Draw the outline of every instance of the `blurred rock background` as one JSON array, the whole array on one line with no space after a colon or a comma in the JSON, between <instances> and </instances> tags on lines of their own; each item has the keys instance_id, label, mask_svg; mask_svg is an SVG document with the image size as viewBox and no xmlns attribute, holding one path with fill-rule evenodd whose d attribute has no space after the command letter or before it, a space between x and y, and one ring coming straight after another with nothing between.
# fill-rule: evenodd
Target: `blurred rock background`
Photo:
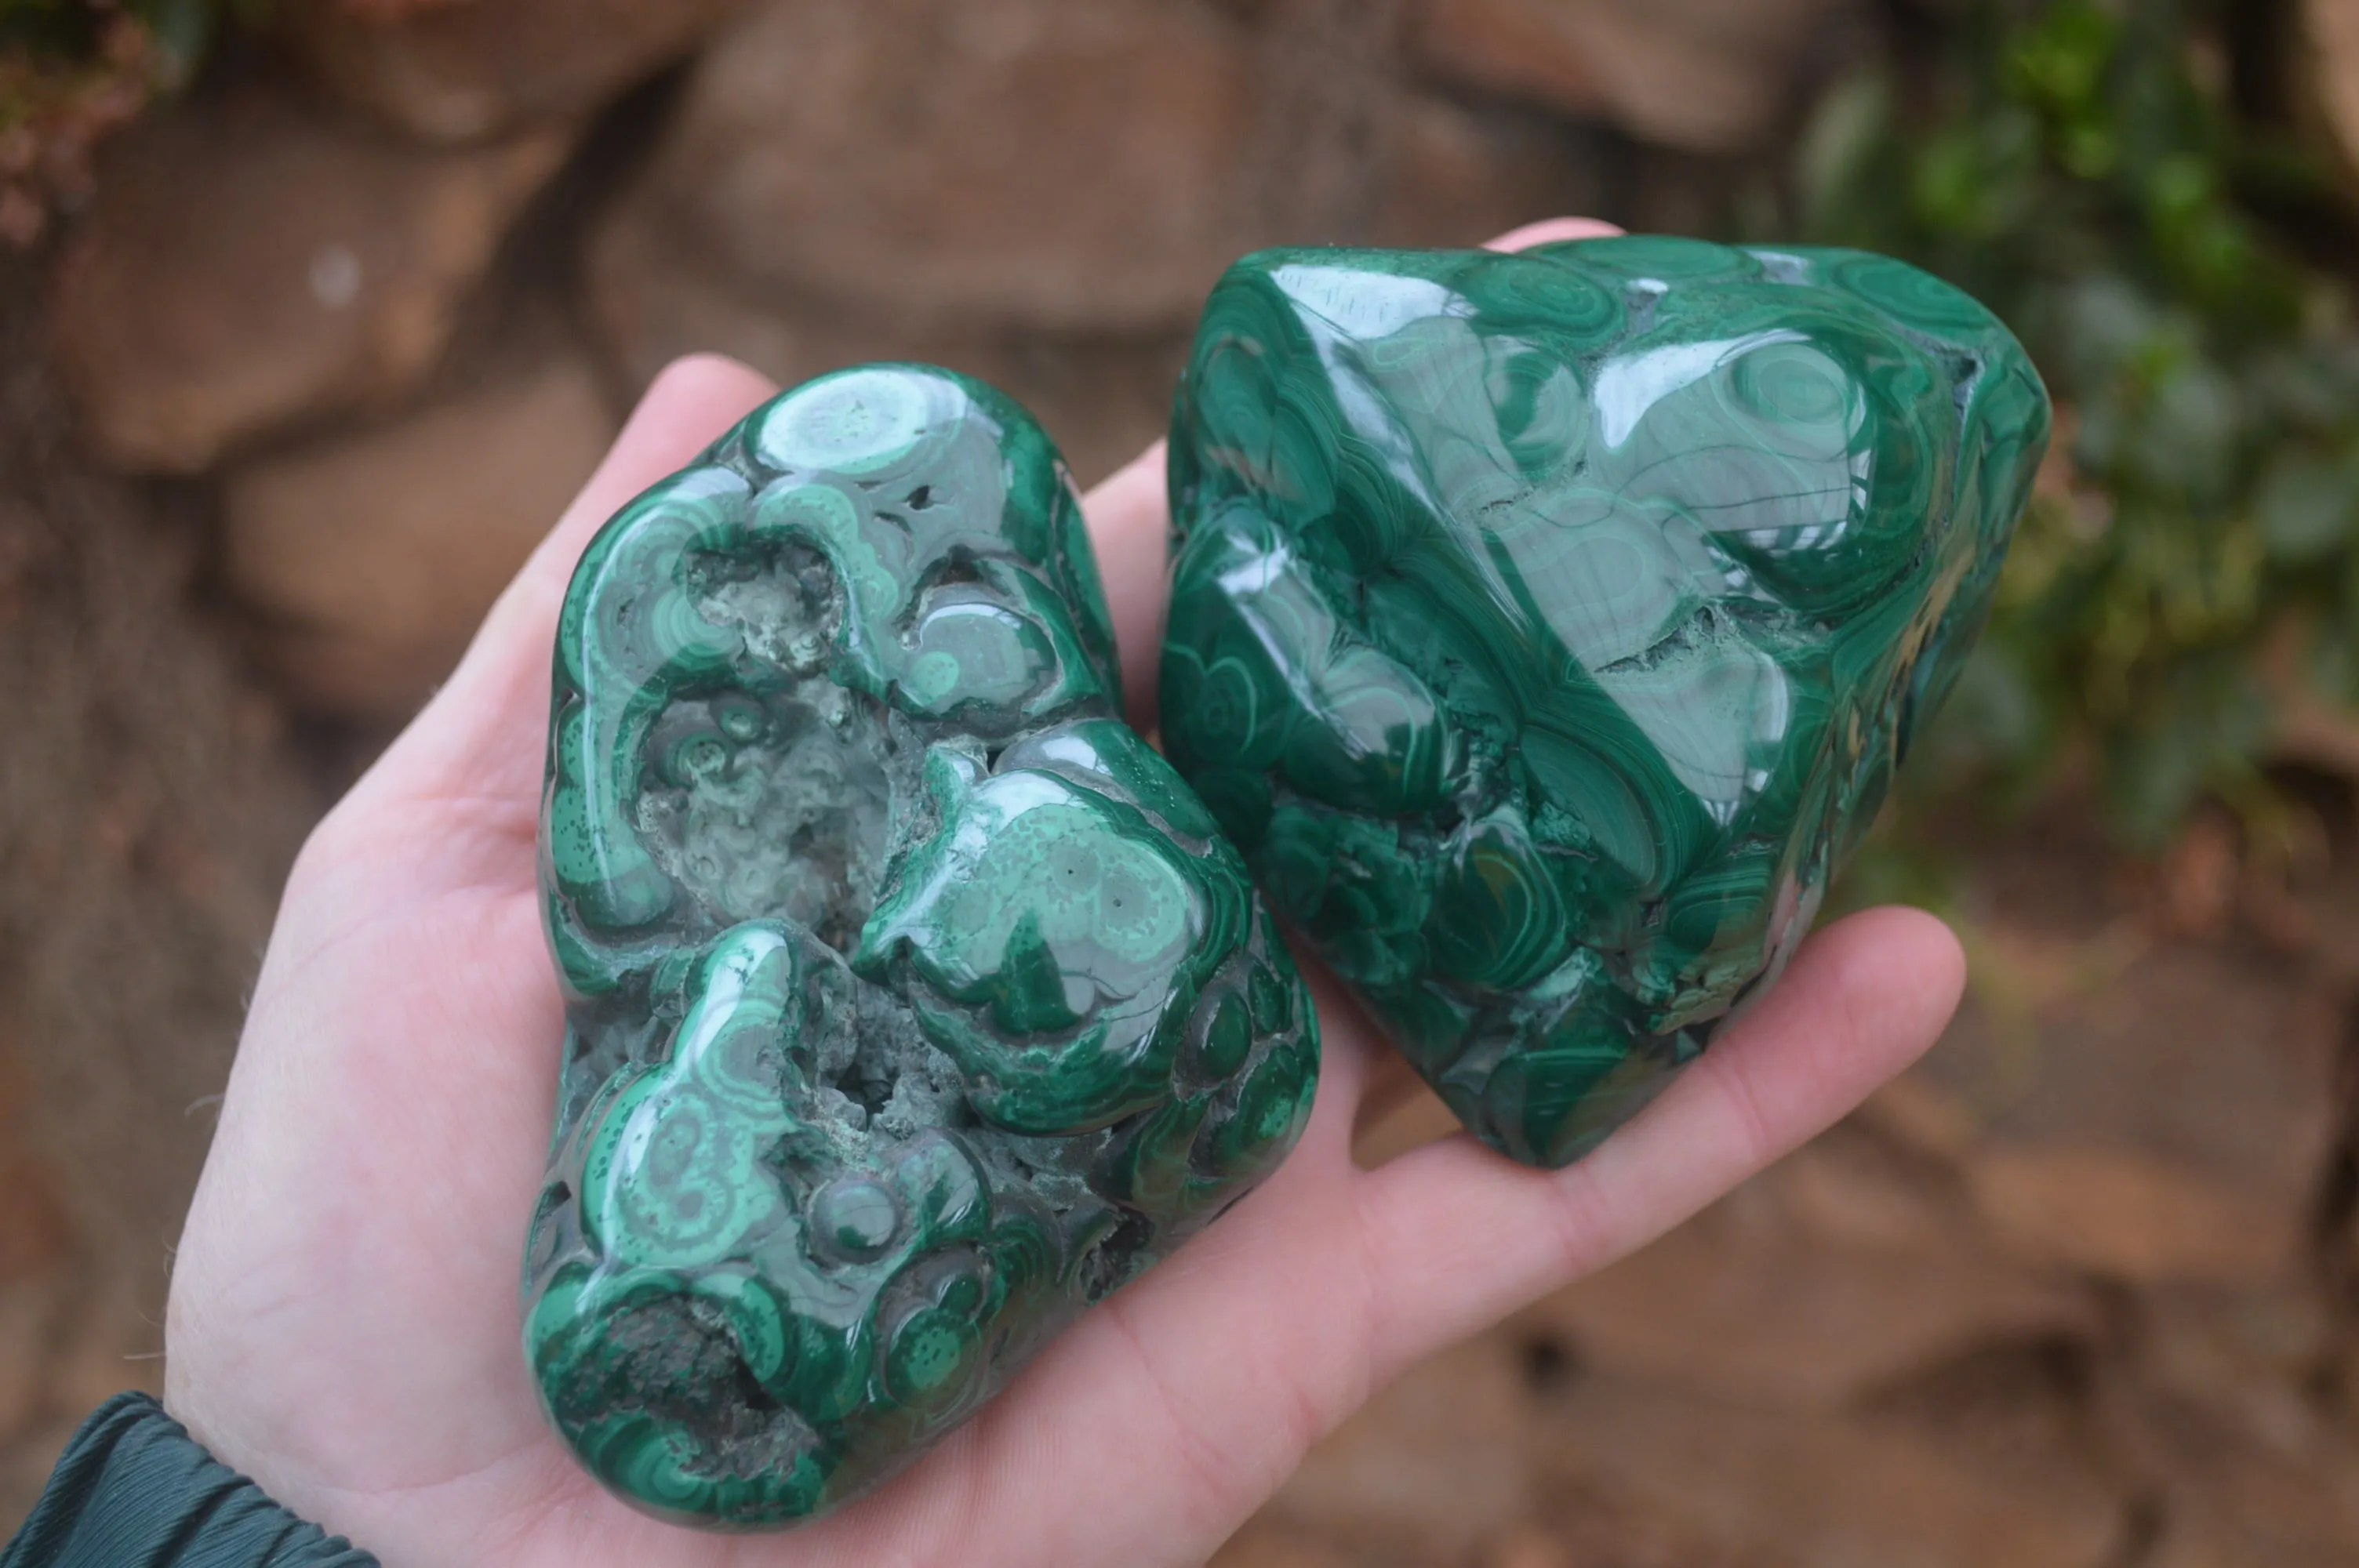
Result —
<instances>
[{"instance_id":1,"label":"blurred rock background","mask_svg":"<svg viewBox=\"0 0 2359 1568\"><path fill-rule=\"evenodd\" d=\"M1196 302L1231 256L1280 241L1462 244L1548 213L1594 212L1636 229L1866 242L1918 257L1984 293L2031 343L2067 412L1988 646L1849 887L1930 903L1961 925L1976 961L1969 1008L1929 1062L1819 1142L1654 1247L1409 1375L1326 1444L1217 1560L1226 1568L1452 1564L1476 1568L2227 1568L2359 1562L2359 340L2349 304L2359 215L2359 8L2343 0L0 0L0 1528L12 1528L80 1415L120 1387L158 1387L166 1272L282 875L309 825L446 672L484 609L667 357L721 348L788 382L861 358L924 357L991 378L1038 411L1089 483L1158 433ZM1370 1162L1446 1130L1421 1093L1371 1118Z\"/></svg>"}]
</instances>

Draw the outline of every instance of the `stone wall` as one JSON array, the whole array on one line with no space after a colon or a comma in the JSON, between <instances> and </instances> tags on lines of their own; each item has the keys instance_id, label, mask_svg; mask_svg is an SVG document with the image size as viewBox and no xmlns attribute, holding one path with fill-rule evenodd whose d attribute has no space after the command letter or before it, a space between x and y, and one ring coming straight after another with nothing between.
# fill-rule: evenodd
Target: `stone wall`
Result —
<instances>
[{"instance_id":1,"label":"stone wall","mask_svg":"<svg viewBox=\"0 0 2359 1568\"><path fill-rule=\"evenodd\" d=\"M321 0L231 48L191 92L113 144L88 208L0 278L0 1514L12 1522L76 1418L114 1387L156 1383L165 1269L285 863L320 807L449 669L480 614L591 466L637 389L673 354L718 348L788 382L864 358L928 358L998 382L1039 413L1086 483L1157 436L1199 297L1235 254L1281 241L1466 244L1539 215L1587 211L1641 229L1712 230L1776 167L1814 86L1886 40L1886 8L1856 0ZM1549 1568L1859 1563L2169 1568L2359 1558L2359 1455L2349 1417L2354 1154L2343 1077L2359 990L2359 893L2348 801L2327 802L2334 843L2308 883L2251 883L2201 834L2160 874L2125 881L2069 819L1984 856L1973 887L1975 1003L1930 1062L1847 1125L1653 1249L1412 1374L1330 1442L1220 1559L1229 1568L1364 1563ZM1366 1130L1370 1161L1442 1130L1430 1099L1405 1097Z\"/></svg>"},{"instance_id":2,"label":"stone wall","mask_svg":"<svg viewBox=\"0 0 2359 1568\"><path fill-rule=\"evenodd\" d=\"M653 371L679 352L719 348L788 382L864 358L931 359L1000 383L1041 415L1085 480L1110 470L1158 432L1197 301L1234 255L1271 243L1471 243L1540 213L1610 210L1627 222L1694 224L1734 154L1756 151L1868 26L1854 1L1402 0L442 0L288 7L277 32L247 41L191 93L119 140L56 262L51 362L91 447L115 469L202 478L218 501L226 584L257 619L256 649L304 709L382 725L404 715L453 659L467 629ZM346 584L423 557L442 568L370 604Z\"/></svg>"}]
</instances>

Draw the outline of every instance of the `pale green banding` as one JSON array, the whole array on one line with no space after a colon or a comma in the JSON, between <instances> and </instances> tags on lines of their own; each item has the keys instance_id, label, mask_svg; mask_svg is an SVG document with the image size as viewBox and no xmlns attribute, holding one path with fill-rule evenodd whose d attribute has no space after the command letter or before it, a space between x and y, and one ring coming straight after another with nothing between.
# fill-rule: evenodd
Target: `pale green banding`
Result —
<instances>
[{"instance_id":1,"label":"pale green banding","mask_svg":"<svg viewBox=\"0 0 2359 1568\"><path fill-rule=\"evenodd\" d=\"M905 457L925 437L940 412L930 407L924 388L907 376L880 367L851 370L816 379L773 401L764 414L756 444L762 460L777 468L862 475L884 468Z\"/></svg>"},{"instance_id":2,"label":"pale green banding","mask_svg":"<svg viewBox=\"0 0 2359 1568\"><path fill-rule=\"evenodd\" d=\"M560 616L543 830L544 903L571 1025L549 1171L527 1241L526 1351L555 1427L603 1485L661 1517L729 1529L790 1523L859 1496L972 1412L1077 1314L1170 1250L1266 1174L1299 1130L1316 1068L1315 1022L1283 947L1204 806L1119 717L1113 638L1069 475L1028 416L979 383L919 366L877 366L824 379L759 409L693 466L625 508L586 551Z\"/></svg>"},{"instance_id":3,"label":"pale green banding","mask_svg":"<svg viewBox=\"0 0 2359 1568\"><path fill-rule=\"evenodd\" d=\"M1957 678L2049 435L2048 400L2018 343L1970 297L1897 262L1852 253L1631 237L1547 245L1525 253L1273 250L1237 263L1209 300L1173 418L1169 474L1177 548L1160 706L1166 744L1271 893L1475 1132L1516 1159L1553 1166L1576 1158L1649 1098L1779 972L1920 725Z\"/></svg>"}]
</instances>

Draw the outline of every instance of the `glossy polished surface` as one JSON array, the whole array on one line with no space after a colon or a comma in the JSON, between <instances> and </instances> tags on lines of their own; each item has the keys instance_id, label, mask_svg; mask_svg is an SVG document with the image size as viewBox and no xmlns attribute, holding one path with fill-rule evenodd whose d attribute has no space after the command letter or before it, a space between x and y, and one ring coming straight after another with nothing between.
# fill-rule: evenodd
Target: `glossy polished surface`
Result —
<instances>
[{"instance_id":1,"label":"glossy polished surface","mask_svg":"<svg viewBox=\"0 0 2359 1568\"><path fill-rule=\"evenodd\" d=\"M639 1507L686 1522L736 1527L793 1522L857 1495L976 1409L1060 1326L1200 1228L1277 1164L1309 1114L1318 1044L1308 1000L1239 860L1192 793L1121 720L1112 633L1070 477L1031 418L988 386L926 367L878 365L824 377L777 398L609 523L577 568L560 623L542 844L549 931L567 992L571 1030L549 1178L527 1244L526 1348L551 1419L592 1472Z\"/></svg>"},{"instance_id":2,"label":"glossy polished surface","mask_svg":"<svg viewBox=\"0 0 2359 1568\"><path fill-rule=\"evenodd\" d=\"M1895 260L1832 250L1741 251L1695 241L1633 237L1557 244L1520 253L1262 252L1234 266L1209 300L1174 416L1169 467L1178 558L1160 697L1165 748L1238 844L1279 914L1309 935L1471 1130L1520 1162L1553 1166L1575 1159L1644 1105L1775 975L1809 927L1835 862L1870 822L1913 733L1952 685L1983 618L2049 433L2048 398L2016 340L1972 298Z\"/></svg>"}]
</instances>

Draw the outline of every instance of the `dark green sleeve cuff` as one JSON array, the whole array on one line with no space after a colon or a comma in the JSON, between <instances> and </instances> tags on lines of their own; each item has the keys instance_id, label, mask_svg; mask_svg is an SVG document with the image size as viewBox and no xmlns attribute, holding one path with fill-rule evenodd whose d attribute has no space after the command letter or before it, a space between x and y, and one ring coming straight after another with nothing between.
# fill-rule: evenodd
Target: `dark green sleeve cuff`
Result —
<instances>
[{"instance_id":1,"label":"dark green sleeve cuff","mask_svg":"<svg viewBox=\"0 0 2359 1568\"><path fill-rule=\"evenodd\" d=\"M23 1528L0 1555L0 1568L377 1568L377 1558L289 1514L248 1479L218 1462L147 1394L125 1392L103 1404L75 1433Z\"/></svg>"}]
</instances>

